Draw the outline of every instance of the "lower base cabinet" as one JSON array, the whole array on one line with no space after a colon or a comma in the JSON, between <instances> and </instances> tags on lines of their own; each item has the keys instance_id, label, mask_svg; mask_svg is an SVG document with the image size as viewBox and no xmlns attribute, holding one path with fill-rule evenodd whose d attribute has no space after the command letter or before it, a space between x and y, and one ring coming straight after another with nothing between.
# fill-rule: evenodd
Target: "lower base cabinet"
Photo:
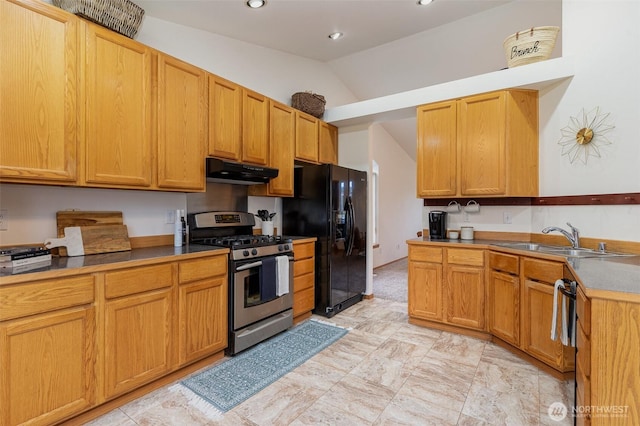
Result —
<instances>
[{"instance_id":1,"label":"lower base cabinet","mask_svg":"<svg viewBox=\"0 0 640 426\"><path fill-rule=\"evenodd\" d=\"M208 254L182 261L171 261L157 264L126 267L116 264L108 271L81 274L64 278L12 283L10 277L2 278L0 288L0 425L50 425L69 419L197 361L221 352L227 345L227 255L223 254Z\"/></svg>"},{"instance_id":2,"label":"lower base cabinet","mask_svg":"<svg viewBox=\"0 0 640 426\"><path fill-rule=\"evenodd\" d=\"M315 308L315 241L307 242L294 242L293 246L294 254L293 303L293 311L294 321L303 319L310 315L311 311Z\"/></svg>"}]
</instances>

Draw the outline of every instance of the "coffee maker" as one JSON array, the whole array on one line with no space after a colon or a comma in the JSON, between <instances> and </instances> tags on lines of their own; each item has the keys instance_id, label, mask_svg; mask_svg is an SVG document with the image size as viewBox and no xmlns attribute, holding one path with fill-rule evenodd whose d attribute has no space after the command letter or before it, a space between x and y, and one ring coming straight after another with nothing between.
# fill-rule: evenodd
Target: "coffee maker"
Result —
<instances>
[{"instance_id":1,"label":"coffee maker","mask_svg":"<svg viewBox=\"0 0 640 426\"><path fill-rule=\"evenodd\" d=\"M447 231L446 222L447 212L443 211L436 210L429 212L429 233L430 239L445 239L447 235Z\"/></svg>"}]
</instances>

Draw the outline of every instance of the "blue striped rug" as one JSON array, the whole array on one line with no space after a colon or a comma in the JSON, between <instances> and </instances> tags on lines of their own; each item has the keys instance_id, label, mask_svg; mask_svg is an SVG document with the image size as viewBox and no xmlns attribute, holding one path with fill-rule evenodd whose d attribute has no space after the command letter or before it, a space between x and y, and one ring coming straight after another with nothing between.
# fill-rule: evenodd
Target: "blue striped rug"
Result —
<instances>
[{"instance_id":1,"label":"blue striped rug","mask_svg":"<svg viewBox=\"0 0 640 426\"><path fill-rule=\"evenodd\" d=\"M304 322L217 365L180 382L181 385L187 388L203 401L192 401L195 405L210 411L201 403L206 402L220 412L226 412L266 387L348 333L347 329L313 319Z\"/></svg>"}]
</instances>

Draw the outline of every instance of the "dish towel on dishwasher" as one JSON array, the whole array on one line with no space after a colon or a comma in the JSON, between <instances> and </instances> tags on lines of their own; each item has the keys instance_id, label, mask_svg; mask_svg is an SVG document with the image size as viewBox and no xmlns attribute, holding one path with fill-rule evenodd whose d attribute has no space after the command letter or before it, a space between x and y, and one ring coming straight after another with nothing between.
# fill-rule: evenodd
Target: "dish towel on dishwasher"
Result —
<instances>
[{"instance_id":1,"label":"dish towel on dishwasher","mask_svg":"<svg viewBox=\"0 0 640 426\"><path fill-rule=\"evenodd\" d=\"M290 292L289 288L290 286L289 279L289 258L285 255L275 257L276 263L276 295L279 297Z\"/></svg>"},{"instance_id":2,"label":"dish towel on dishwasher","mask_svg":"<svg viewBox=\"0 0 640 426\"><path fill-rule=\"evenodd\" d=\"M554 298L551 331L550 338L555 341L557 338L557 327L558 307L558 303L562 304L561 332L560 339L563 345L568 346L575 346L575 314L574 309L569 309L572 318L568 318L567 305L567 301L564 294L560 293L560 298L557 297L560 289L566 290L566 289L563 279L559 279L555 282L554 289ZM573 303L573 301L569 299L568 303Z\"/></svg>"}]
</instances>

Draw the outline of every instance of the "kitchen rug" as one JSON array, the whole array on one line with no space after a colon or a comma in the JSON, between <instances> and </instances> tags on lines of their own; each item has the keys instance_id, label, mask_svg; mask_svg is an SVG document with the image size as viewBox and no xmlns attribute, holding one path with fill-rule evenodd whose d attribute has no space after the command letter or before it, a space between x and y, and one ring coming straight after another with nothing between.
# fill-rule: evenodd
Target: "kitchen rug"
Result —
<instances>
[{"instance_id":1,"label":"kitchen rug","mask_svg":"<svg viewBox=\"0 0 640 426\"><path fill-rule=\"evenodd\" d=\"M347 329L321 321L311 319L302 323L227 360L213 367L188 378L173 386L173 390L185 395L189 393L177 387L185 387L193 393L189 398L191 404L202 409L204 401L220 412L226 412L263 389L342 337L347 333Z\"/></svg>"}]
</instances>

